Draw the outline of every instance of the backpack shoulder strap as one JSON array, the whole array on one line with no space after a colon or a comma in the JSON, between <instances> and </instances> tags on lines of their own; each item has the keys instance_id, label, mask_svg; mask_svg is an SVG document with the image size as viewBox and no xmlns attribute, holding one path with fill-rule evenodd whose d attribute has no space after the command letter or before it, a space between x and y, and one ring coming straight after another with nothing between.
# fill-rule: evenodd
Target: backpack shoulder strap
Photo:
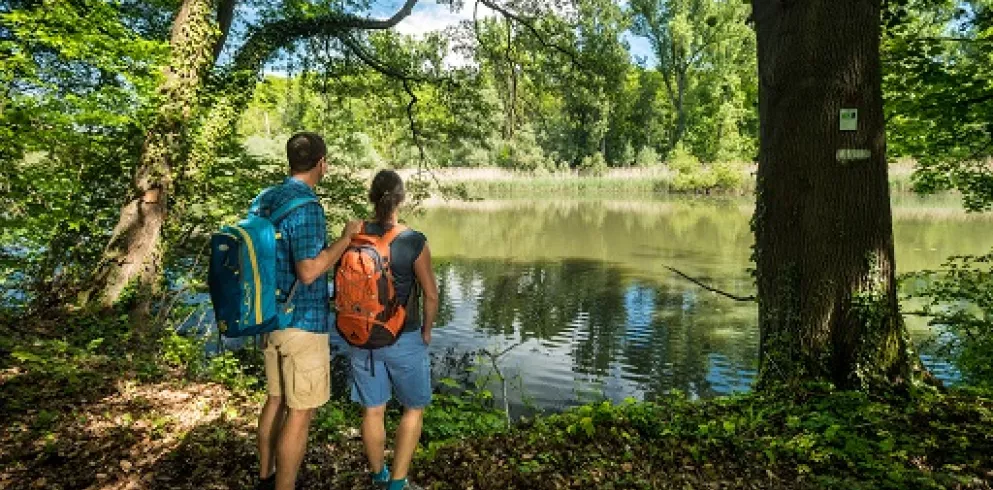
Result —
<instances>
[{"instance_id":1,"label":"backpack shoulder strap","mask_svg":"<svg viewBox=\"0 0 993 490\"><path fill-rule=\"evenodd\" d=\"M260 192L252 201L249 208L248 213L250 215L260 216L261 209L261 205L264 197L275 189L275 186L269 187Z\"/></svg>"},{"instance_id":2,"label":"backpack shoulder strap","mask_svg":"<svg viewBox=\"0 0 993 490\"><path fill-rule=\"evenodd\" d=\"M395 239L402 233L409 228L400 224L396 224L382 235L375 238L375 242L376 248L380 255L386 257L390 257L390 246Z\"/></svg>"},{"instance_id":3,"label":"backpack shoulder strap","mask_svg":"<svg viewBox=\"0 0 993 490\"><path fill-rule=\"evenodd\" d=\"M382 236L379 240L385 244L390 245L400 234L409 229L409 228L404 225L400 224L395 224L392 228L382 235Z\"/></svg>"},{"instance_id":4,"label":"backpack shoulder strap","mask_svg":"<svg viewBox=\"0 0 993 490\"><path fill-rule=\"evenodd\" d=\"M313 197L300 197L292 199L272 212L268 219L275 225L277 224L294 210L302 206L312 203L319 204L319 201Z\"/></svg>"}]
</instances>

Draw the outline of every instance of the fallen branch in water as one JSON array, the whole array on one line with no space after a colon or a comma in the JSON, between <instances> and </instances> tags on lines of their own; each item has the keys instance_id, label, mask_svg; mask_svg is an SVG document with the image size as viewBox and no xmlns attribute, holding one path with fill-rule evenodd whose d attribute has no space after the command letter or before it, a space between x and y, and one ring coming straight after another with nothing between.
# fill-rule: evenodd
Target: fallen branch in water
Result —
<instances>
[{"instance_id":1,"label":"fallen branch in water","mask_svg":"<svg viewBox=\"0 0 993 490\"><path fill-rule=\"evenodd\" d=\"M747 296L738 296L718 289L708 285L672 267L666 265L662 265L667 269L687 280L707 290L734 300L742 302L753 302L757 301L757 297L753 295Z\"/></svg>"}]
</instances>

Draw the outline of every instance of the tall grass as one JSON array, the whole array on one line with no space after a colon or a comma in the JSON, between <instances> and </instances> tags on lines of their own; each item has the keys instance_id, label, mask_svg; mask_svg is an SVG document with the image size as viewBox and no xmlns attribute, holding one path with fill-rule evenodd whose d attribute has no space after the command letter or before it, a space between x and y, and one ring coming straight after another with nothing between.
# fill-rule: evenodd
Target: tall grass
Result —
<instances>
[{"instance_id":1,"label":"tall grass","mask_svg":"<svg viewBox=\"0 0 993 490\"><path fill-rule=\"evenodd\" d=\"M520 172L496 168L449 168L432 170L434 177L446 185L461 186L471 197L486 198L517 198L541 196L552 197L556 194L566 194L572 197L624 197L630 195L649 195L694 194L740 196L754 194L756 188L755 165L743 165L740 179L729 188L693 189L685 190L676 185L676 173L665 168L612 168L603 176L584 175L575 171L553 172ZM913 162L902 161L891 165L889 175L891 192L900 194L912 192Z\"/></svg>"}]
</instances>

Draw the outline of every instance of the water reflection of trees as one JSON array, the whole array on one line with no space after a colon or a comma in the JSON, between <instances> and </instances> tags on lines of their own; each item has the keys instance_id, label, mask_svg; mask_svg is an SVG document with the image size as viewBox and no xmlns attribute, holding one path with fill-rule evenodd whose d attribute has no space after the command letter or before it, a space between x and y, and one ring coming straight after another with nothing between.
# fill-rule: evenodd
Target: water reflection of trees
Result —
<instances>
[{"instance_id":1,"label":"water reflection of trees","mask_svg":"<svg viewBox=\"0 0 993 490\"><path fill-rule=\"evenodd\" d=\"M430 209L414 223L430 237L434 256L447 259L442 266L442 324L456 322L473 335L459 337L460 342L481 342L480 337L499 337L499 342L530 340L540 343L557 370L563 365L580 379L600 379L607 385L625 383L647 399L676 387L705 396L746 387L756 363L757 336L754 306L719 298L671 276L662 264L673 265L722 289L739 294L754 294L753 282L747 271L752 238L749 227L750 203L743 201L684 200L676 201L585 201L552 199L542 201L484 202ZM993 244L986 230L991 216L944 217L925 203L919 208L897 207L894 224L898 268L902 271L936 267L949 255L985 253ZM914 332L928 332L923 323Z\"/></svg>"},{"instance_id":2,"label":"water reflection of trees","mask_svg":"<svg viewBox=\"0 0 993 490\"><path fill-rule=\"evenodd\" d=\"M567 346L568 358L557 362L570 362L573 373L600 379L610 376L619 369L623 379L651 398L677 387L705 397L739 388L750 379L739 371L753 368L757 354L757 339L753 309L696 289L691 284L672 281L649 282L639 279L623 268L592 260L572 260L514 263L495 260L459 260L444 263L441 277L444 284L442 304L452 304L451 291L458 290L461 300L455 308L472 308L475 314L471 325L449 326L456 328L473 328L487 335L538 341L548 347Z\"/></svg>"}]
</instances>

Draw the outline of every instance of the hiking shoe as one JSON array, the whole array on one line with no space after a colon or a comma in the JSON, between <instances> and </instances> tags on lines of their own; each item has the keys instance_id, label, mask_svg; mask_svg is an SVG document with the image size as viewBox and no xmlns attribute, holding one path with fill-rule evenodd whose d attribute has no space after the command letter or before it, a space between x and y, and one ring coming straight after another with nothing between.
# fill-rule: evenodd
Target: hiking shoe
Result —
<instances>
[{"instance_id":1,"label":"hiking shoe","mask_svg":"<svg viewBox=\"0 0 993 490\"><path fill-rule=\"evenodd\" d=\"M254 490L275 490L275 473L269 477L264 479L259 479L254 486Z\"/></svg>"},{"instance_id":2,"label":"hiking shoe","mask_svg":"<svg viewBox=\"0 0 993 490\"><path fill-rule=\"evenodd\" d=\"M390 478L389 480L390 474L388 466L384 465L383 469L378 475L374 475L370 473L371 479L369 488L373 490L387 490L389 486ZM377 478L384 478L381 480Z\"/></svg>"},{"instance_id":3,"label":"hiking shoe","mask_svg":"<svg viewBox=\"0 0 993 490\"><path fill-rule=\"evenodd\" d=\"M425 490L424 488L418 485L412 483L406 480L402 490ZM385 486L375 487L380 490L389 488L388 482Z\"/></svg>"}]
</instances>

